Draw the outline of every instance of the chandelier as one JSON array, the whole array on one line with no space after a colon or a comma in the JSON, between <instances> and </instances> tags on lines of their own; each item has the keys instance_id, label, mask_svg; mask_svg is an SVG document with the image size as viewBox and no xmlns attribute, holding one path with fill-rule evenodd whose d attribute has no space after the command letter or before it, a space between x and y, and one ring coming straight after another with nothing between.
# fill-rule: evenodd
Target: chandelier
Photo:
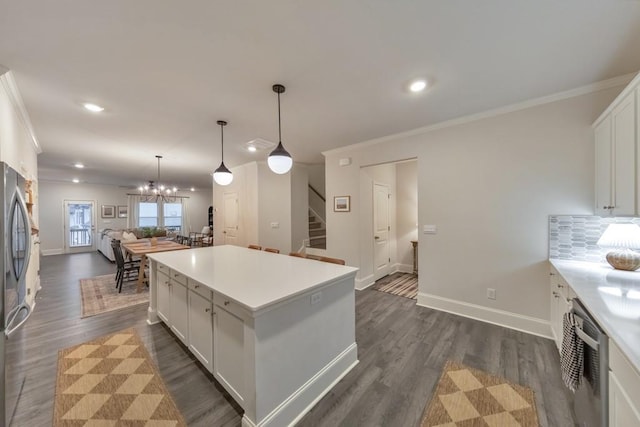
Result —
<instances>
[{"instance_id":1,"label":"chandelier","mask_svg":"<svg viewBox=\"0 0 640 427\"><path fill-rule=\"evenodd\" d=\"M138 187L140 193L141 201L146 202L153 202L157 203L161 201L168 203L172 203L176 201L178 188L174 187L168 188L170 187L161 184L160 177L160 161L163 157L156 154L157 162L157 181L150 180L146 185Z\"/></svg>"}]
</instances>

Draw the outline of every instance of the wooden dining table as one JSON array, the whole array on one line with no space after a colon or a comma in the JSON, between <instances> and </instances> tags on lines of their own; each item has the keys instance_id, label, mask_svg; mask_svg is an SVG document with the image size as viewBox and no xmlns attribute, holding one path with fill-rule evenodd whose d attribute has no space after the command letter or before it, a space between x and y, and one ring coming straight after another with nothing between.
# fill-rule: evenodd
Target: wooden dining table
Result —
<instances>
[{"instance_id":1,"label":"wooden dining table","mask_svg":"<svg viewBox=\"0 0 640 427\"><path fill-rule=\"evenodd\" d=\"M138 240L121 244L125 252L133 256L140 256L141 261L140 264L137 282L137 293L140 293L144 285L145 269L147 262L147 254L170 251L190 249L190 246L183 245L174 241L168 240L158 240L156 244L152 245L150 241L146 240Z\"/></svg>"}]
</instances>

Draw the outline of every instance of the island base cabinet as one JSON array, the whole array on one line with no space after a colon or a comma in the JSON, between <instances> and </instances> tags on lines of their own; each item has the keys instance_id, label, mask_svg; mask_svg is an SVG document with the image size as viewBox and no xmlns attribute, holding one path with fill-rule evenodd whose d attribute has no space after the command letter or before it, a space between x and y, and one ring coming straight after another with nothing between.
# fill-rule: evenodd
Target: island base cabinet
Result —
<instances>
[{"instance_id":1,"label":"island base cabinet","mask_svg":"<svg viewBox=\"0 0 640 427\"><path fill-rule=\"evenodd\" d=\"M171 278L163 273L160 269L156 269L155 279L157 296L157 315L174 333L183 343L187 344L188 314L187 287L180 282Z\"/></svg>"},{"instance_id":2,"label":"island base cabinet","mask_svg":"<svg viewBox=\"0 0 640 427\"><path fill-rule=\"evenodd\" d=\"M217 301L214 295L214 340L215 344L213 361L214 377L221 382L236 401L244 408L245 360L246 353L245 348L245 323L246 315L231 301Z\"/></svg>"},{"instance_id":3,"label":"island base cabinet","mask_svg":"<svg viewBox=\"0 0 640 427\"><path fill-rule=\"evenodd\" d=\"M640 426L640 375L633 367L613 341L610 341L609 354L610 359L609 364L610 368L609 375L609 427L621 427Z\"/></svg>"},{"instance_id":4,"label":"island base cabinet","mask_svg":"<svg viewBox=\"0 0 640 427\"><path fill-rule=\"evenodd\" d=\"M170 325L170 314L171 304L170 281L167 275L163 274L158 271L156 274L157 307L157 315L165 324Z\"/></svg>"},{"instance_id":5,"label":"island base cabinet","mask_svg":"<svg viewBox=\"0 0 640 427\"><path fill-rule=\"evenodd\" d=\"M171 292L171 329L183 343L187 344L188 322L188 294L186 286L176 281L172 281Z\"/></svg>"},{"instance_id":6,"label":"island base cabinet","mask_svg":"<svg viewBox=\"0 0 640 427\"><path fill-rule=\"evenodd\" d=\"M189 291L189 348L202 364L206 367L209 372L213 373L213 317L212 302L193 291Z\"/></svg>"}]
</instances>

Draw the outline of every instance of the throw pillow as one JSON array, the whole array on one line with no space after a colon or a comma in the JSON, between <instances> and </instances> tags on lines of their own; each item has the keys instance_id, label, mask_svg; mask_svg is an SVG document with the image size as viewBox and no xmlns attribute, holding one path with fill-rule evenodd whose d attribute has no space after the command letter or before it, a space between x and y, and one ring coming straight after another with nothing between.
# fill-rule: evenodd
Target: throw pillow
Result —
<instances>
[{"instance_id":1,"label":"throw pillow","mask_svg":"<svg viewBox=\"0 0 640 427\"><path fill-rule=\"evenodd\" d=\"M137 240L136 234L125 231L122 234L122 240L125 241L130 241Z\"/></svg>"}]
</instances>

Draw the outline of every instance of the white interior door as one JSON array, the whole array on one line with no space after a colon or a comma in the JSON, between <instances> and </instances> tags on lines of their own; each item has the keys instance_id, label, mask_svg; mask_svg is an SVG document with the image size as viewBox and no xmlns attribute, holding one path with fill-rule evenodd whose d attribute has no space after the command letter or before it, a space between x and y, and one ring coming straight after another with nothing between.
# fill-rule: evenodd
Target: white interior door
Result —
<instances>
[{"instance_id":1,"label":"white interior door","mask_svg":"<svg viewBox=\"0 0 640 427\"><path fill-rule=\"evenodd\" d=\"M80 200L72 201L64 200L64 223L65 244L64 248L66 253L85 252L96 250L95 239L95 226L96 222L95 209L96 204L95 201Z\"/></svg>"},{"instance_id":2,"label":"white interior door","mask_svg":"<svg viewBox=\"0 0 640 427\"><path fill-rule=\"evenodd\" d=\"M238 197L237 192L229 192L223 194L223 204L224 214L223 219L224 223L223 228L224 244L237 245L238 243L239 216Z\"/></svg>"},{"instance_id":3,"label":"white interior door","mask_svg":"<svg viewBox=\"0 0 640 427\"><path fill-rule=\"evenodd\" d=\"M390 227L389 216L389 187L383 184L373 183L373 196L374 252L374 281L389 274L390 266L390 259L389 236Z\"/></svg>"}]
</instances>

